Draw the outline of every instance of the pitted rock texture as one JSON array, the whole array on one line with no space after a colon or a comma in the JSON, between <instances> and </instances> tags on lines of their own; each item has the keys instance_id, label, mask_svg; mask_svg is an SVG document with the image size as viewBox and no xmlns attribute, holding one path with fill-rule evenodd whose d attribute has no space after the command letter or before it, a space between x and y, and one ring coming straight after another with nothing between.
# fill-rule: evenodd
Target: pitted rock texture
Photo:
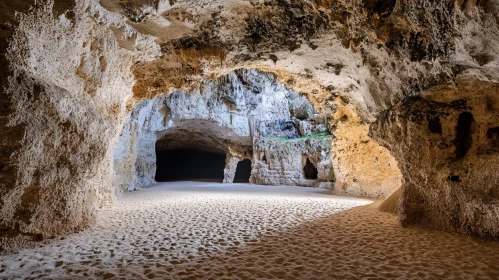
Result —
<instances>
[{"instance_id":1,"label":"pitted rock texture","mask_svg":"<svg viewBox=\"0 0 499 280\"><path fill-rule=\"evenodd\" d=\"M113 189L109 183L110 165L109 149L121 125L125 110L123 102L133 83L129 70L132 61L131 56L120 49L109 31L80 16L73 25L66 17L57 18L52 13L51 4L32 11L29 15L19 15L19 25L13 35L7 55L12 72L6 92L11 100L13 112L9 117L8 127L23 125L25 132L20 142L21 146L11 157L18 169L15 184L3 186L1 199L0 222L2 229L0 236L0 247L5 248L17 246L59 234L83 229L95 220L95 207L113 199ZM19 237L15 242L9 239L14 236Z\"/></svg>"},{"instance_id":2,"label":"pitted rock texture","mask_svg":"<svg viewBox=\"0 0 499 280\"><path fill-rule=\"evenodd\" d=\"M399 165L405 178L402 186L400 210L401 220L404 225L419 225L431 228L490 238L499 238L499 221L498 188L495 183L498 179L497 173L499 120L497 114L499 107L499 86L493 83L479 84L473 81L459 80L460 90L432 92L427 99L416 97L408 99L393 110L385 113L372 127L372 133L387 145L399 160ZM400 140L394 141L393 136Z\"/></svg>"}]
</instances>

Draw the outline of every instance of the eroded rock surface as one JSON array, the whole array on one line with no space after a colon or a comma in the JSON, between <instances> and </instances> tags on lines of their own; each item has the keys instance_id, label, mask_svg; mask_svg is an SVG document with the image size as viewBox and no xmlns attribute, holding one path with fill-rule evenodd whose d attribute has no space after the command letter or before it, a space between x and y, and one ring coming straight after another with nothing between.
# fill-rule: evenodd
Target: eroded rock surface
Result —
<instances>
[{"instance_id":1,"label":"eroded rock surface","mask_svg":"<svg viewBox=\"0 0 499 280\"><path fill-rule=\"evenodd\" d=\"M408 99L393 110L384 113L372 127L372 133L388 145L398 161L405 179L402 188L401 220L404 225L416 225L473 235L496 238L499 232L498 215L498 188L495 183L498 179L497 169L498 133L499 120L497 115L499 87L494 83L484 83L480 84L462 78L457 80L459 88L435 90L426 98L416 97Z\"/></svg>"}]
</instances>

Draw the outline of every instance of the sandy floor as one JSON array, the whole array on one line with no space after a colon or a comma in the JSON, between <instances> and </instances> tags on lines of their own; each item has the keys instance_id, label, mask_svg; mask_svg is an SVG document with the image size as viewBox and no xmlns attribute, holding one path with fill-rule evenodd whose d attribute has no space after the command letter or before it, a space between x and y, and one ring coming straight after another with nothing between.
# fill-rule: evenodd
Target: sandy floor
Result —
<instances>
[{"instance_id":1,"label":"sandy floor","mask_svg":"<svg viewBox=\"0 0 499 280\"><path fill-rule=\"evenodd\" d=\"M254 186L241 184L224 185L215 183L183 183L170 183L128 194L113 207L102 211L96 227L36 249L31 249L0 257L0 279L33 278L58 279L264 279L499 279L499 244L480 242L450 234L400 227L393 215L376 211L376 205L367 200L330 196L325 190L311 188Z\"/></svg>"}]
</instances>

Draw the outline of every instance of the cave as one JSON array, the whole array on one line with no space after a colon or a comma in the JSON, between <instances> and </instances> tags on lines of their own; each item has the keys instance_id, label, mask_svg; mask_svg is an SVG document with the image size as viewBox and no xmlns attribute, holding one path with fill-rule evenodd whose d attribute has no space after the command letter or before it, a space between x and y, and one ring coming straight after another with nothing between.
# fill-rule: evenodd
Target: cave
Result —
<instances>
[{"instance_id":1,"label":"cave","mask_svg":"<svg viewBox=\"0 0 499 280\"><path fill-rule=\"evenodd\" d=\"M308 157L307 156L305 165L303 168L303 173L305 178L310 180L314 180L318 178L318 171L316 167L311 163Z\"/></svg>"},{"instance_id":2,"label":"cave","mask_svg":"<svg viewBox=\"0 0 499 280\"><path fill-rule=\"evenodd\" d=\"M251 160L247 159L238 162L234 178L234 183L249 183L251 174Z\"/></svg>"},{"instance_id":3,"label":"cave","mask_svg":"<svg viewBox=\"0 0 499 280\"><path fill-rule=\"evenodd\" d=\"M208 152L200 150L169 150L157 152L156 157L156 167L157 165L155 180L159 182L178 181L184 181L188 180L201 181L222 182L224 177L225 158L225 154L221 153Z\"/></svg>"},{"instance_id":4,"label":"cave","mask_svg":"<svg viewBox=\"0 0 499 280\"><path fill-rule=\"evenodd\" d=\"M200 1L196 0L0 0L0 169L0 279L239 279L347 279L351 278L448 279L498 278L499 272L499 185L499 1L301 0Z\"/></svg>"},{"instance_id":5,"label":"cave","mask_svg":"<svg viewBox=\"0 0 499 280\"><path fill-rule=\"evenodd\" d=\"M442 127L439 116L429 116L427 117L428 123L428 127L431 132L437 134L442 134Z\"/></svg>"},{"instance_id":6,"label":"cave","mask_svg":"<svg viewBox=\"0 0 499 280\"><path fill-rule=\"evenodd\" d=\"M460 159L465 156L472 145L472 141L471 128L473 120L473 115L468 112L464 112L459 114L458 120L456 128L456 137L454 143L456 149L455 153L456 159Z\"/></svg>"}]
</instances>

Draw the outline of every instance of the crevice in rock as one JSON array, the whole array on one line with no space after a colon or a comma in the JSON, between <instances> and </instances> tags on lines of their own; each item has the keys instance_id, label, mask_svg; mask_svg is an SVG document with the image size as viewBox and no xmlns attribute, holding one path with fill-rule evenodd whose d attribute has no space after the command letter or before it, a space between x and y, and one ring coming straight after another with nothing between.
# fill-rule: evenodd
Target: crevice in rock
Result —
<instances>
[{"instance_id":1,"label":"crevice in rock","mask_svg":"<svg viewBox=\"0 0 499 280\"><path fill-rule=\"evenodd\" d=\"M429 116L427 117L428 123L428 127L431 132L437 134L442 134L442 125L440 121L440 117L438 116Z\"/></svg>"},{"instance_id":2,"label":"crevice in rock","mask_svg":"<svg viewBox=\"0 0 499 280\"><path fill-rule=\"evenodd\" d=\"M266 164L267 162L267 160L265 152L264 151L261 161Z\"/></svg>"},{"instance_id":3,"label":"crevice in rock","mask_svg":"<svg viewBox=\"0 0 499 280\"><path fill-rule=\"evenodd\" d=\"M461 181L460 176L456 175L449 175L448 178L450 181L455 182L462 182L462 179Z\"/></svg>"},{"instance_id":4,"label":"crevice in rock","mask_svg":"<svg viewBox=\"0 0 499 280\"><path fill-rule=\"evenodd\" d=\"M472 144L471 126L473 121L473 117L471 113L467 112L464 112L459 115L458 119L458 123L456 127L456 137L454 143L456 149L455 153L456 159L460 159L464 157L470 148Z\"/></svg>"},{"instance_id":5,"label":"crevice in rock","mask_svg":"<svg viewBox=\"0 0 499 280\"><path fill-rule=\"evenodd\" d=\"M368 10L369 16L370 17L371 17L375 14L376 14L381 18L385 18L389 16L392 12L395 6L397 1L395 0L365 0L363 1L364 7Z\"/></svg>"}]
</instances>

